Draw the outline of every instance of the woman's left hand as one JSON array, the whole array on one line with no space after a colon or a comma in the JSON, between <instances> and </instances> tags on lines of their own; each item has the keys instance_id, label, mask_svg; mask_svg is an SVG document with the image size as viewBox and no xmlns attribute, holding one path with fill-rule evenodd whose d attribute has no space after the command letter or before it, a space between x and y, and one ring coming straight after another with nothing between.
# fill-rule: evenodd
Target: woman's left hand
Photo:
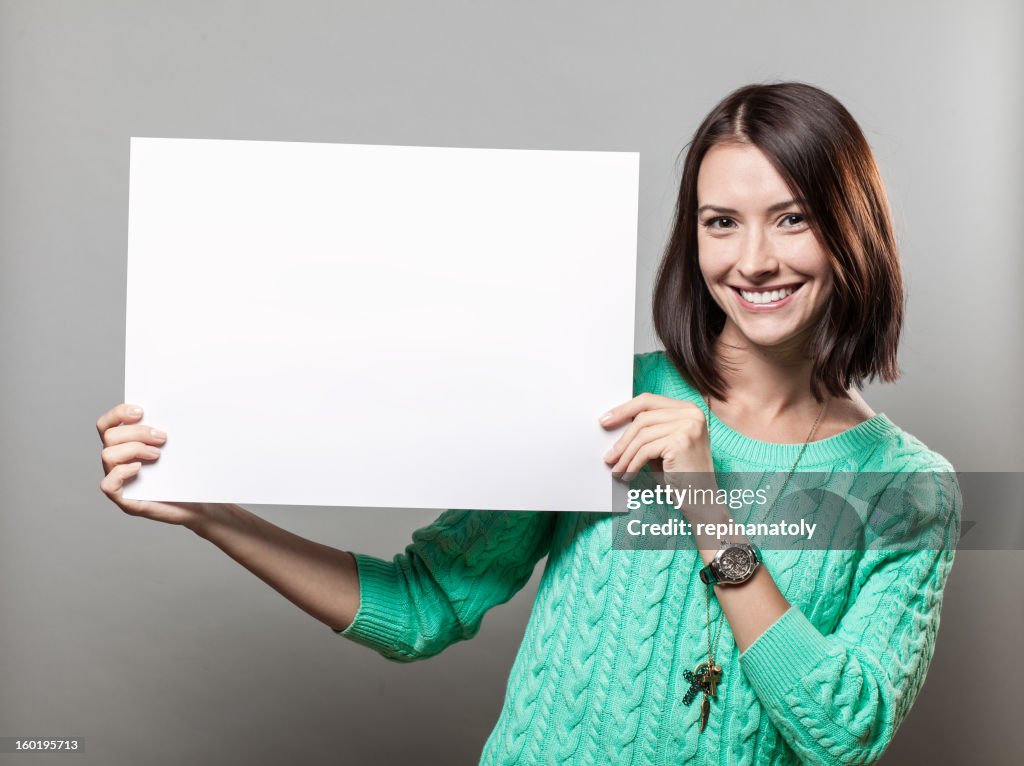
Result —
<instances>
[{"instance_id":1,"label":"woman's left hand","mask_svg":"<svg viewBox=\"0 0 1024 766\"><path fill-rule=\"evenodd\" d=\"M606 428L615 428L632 419L632 422L604 457L606 463L611 464L613 473L623 472L623 481L630 481L649 461L653 472L680 473L709 473L714 477L714 468L704 411L694 403L648 393L643 393L609 411L599 422Z\"/></svg>"}]
</instances>

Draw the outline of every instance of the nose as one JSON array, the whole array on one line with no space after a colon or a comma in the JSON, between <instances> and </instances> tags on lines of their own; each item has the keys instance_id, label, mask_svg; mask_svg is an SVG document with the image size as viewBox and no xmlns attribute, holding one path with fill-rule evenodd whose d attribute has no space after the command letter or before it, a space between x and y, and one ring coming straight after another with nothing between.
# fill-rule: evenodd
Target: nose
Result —
<instances>
[{"instance_id":1,"label":"nose","mask_svg":"<svg viewBox=\"0 0 1024 766\"><path fill-rule=\"evenodd\" d=\"M771 238L759 227L748 227L748 233L742 244L737 269L744 279L755 281L778 270L778 263Z\"/></svg>"}]
</instances>

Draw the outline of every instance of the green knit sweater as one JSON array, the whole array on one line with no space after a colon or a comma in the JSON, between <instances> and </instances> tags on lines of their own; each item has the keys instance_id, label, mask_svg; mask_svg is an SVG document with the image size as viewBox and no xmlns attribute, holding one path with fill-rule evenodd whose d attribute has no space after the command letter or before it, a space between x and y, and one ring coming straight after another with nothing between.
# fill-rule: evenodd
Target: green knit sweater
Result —
<instances>
[{"instance_id":1,"label":"green knit sweater","mask_svg":"<svg viewBox=\"0 0 1024 766\"><path fill-rule=\"evenodd\" d=\"M681 703L687 684L682 674L707 657L705 588L696 576L703 563L695 550L620 550L612 546L613 514L564 512L507 512L447 510L433 523L412 533L412 543L389 561L356 552L361 602L353 623L338 634L371 648L392 661L407 662L434 656L452 643L476 636L487 609L510 600L529 580L538 560L548 557L523 640L512 666L502 711L482 753L480 764L676 764L694 762L732 766L751 764L871 764L882 755L922 687L935 645L944 586L953 562L955 545L941 550L878 551L874 550L762 551L765 565L792 606L741 655L725 622L716 658L725 670L706 730L698 735L699 702ZM883 413L840 434L808 444L798 471L849 472L954 471L948 461L897 426ZM789 471L801 446L754 441L709 415L715 472ZM646 391L703 405L703 400L660 351L635 356L634 395ZM955 479L913 502L906 512L922 516L915 530L946 524L958 539L961 497Z\"/></svg>"}]
</instances>

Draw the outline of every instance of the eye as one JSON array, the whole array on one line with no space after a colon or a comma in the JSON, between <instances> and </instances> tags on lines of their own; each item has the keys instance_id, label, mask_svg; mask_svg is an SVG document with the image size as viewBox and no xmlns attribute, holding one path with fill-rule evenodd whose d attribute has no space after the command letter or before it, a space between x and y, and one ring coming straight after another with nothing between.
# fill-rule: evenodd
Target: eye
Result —
<instances>
[{"instance_id":1,"label":"eye","mask_svg":"<svg viewBox=\"0 0 1024 766\"><path fill-rule=\"evenodd\" d=\"M702 224L705 228L713 230L720 230L732 228L736 225L732 219L725 216L718 216L705 220Z\"/></svg>"},{"instance_id":2,"label":"eye","mask_svg":"<svg viewBox=\"0 0 1024 766\"><path fill-rule=\"evenodd\" d=\"M808 224L804 215L799 213L790 213L784 215L780 220L780 225L786 228L802 228Z\"/></svg>"}]
</instances>

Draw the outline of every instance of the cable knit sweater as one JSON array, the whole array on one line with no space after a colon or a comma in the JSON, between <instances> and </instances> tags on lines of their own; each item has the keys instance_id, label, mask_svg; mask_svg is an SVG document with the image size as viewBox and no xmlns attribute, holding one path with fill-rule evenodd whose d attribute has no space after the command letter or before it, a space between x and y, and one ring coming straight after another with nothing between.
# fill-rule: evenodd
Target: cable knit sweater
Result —
<instances>
[{"instance_id":1,"label":"cable knit sweater","mask_svg":"<svg viewBox=\"0 0 1024 766\"><path fill-rule=\"evenodd\" d=\"M863 764L880 758L920 691L933 655L944 587L953 562L955 543L941 550L824 550L795 552L762 549L765 564L791 606L740 655L726 621L716 658L725 670L706 730L698 735L699 702L681 703L688 684L681 674L707 657L705 595L697 574L702 564L697 550L620 550L612 547L613 514L564 512L501 512L448 509L434 522L413 532L411 544L389 561L356 552L361 602L353 623L337 633L400 663L424 659L477 634L487 609L510 600L529 580L538 560L548 557L524 638L511 668L504 705L483 750L480 764L676 764L694 762L732 766L751 764ZM950 463L881 414L840 434L808 444L799 471L952 472ZM789 471L801 446L756 441L729 428L711 413L711 439L715 471ZM647 391L705 406L699 394L659 351L635 356L634 394ZM959 536L961 496L954 478L917 497L905 509L922 533L945 524L954 542ZM723 617L714 600L712 619Z\"/></svg>"}]
</instances>

